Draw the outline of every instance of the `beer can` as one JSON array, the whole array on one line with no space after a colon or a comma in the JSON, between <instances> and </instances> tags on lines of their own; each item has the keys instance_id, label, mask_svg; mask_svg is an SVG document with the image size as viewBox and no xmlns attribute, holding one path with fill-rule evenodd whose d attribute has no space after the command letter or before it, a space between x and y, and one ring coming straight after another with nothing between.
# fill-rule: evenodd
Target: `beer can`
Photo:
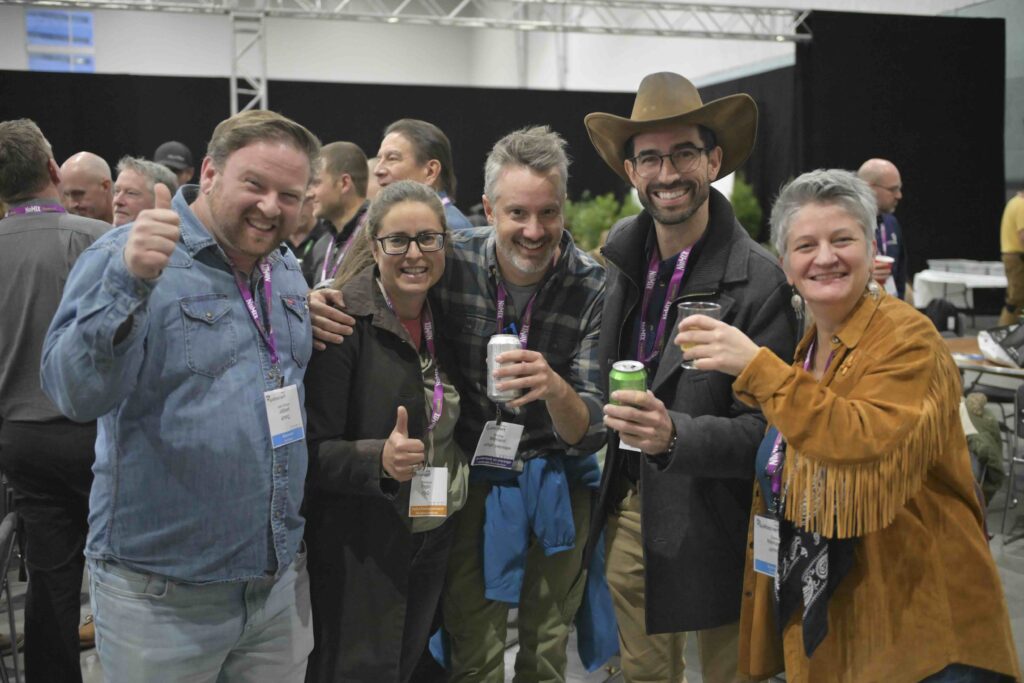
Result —
<instances>
[{"instance_id":1,"label":"beer can","mask_svg":"<svg viewBox=\"0 0 1024 683\"><path fill-rule=\"evenodd\" d=\"M487 346L487 395L490 400L496 403L504 403L514 400L523 394L522 389L515 389L500 391L495 387L498 382L493 374L498 368L509 363L501 364L496 362L495 358L503 352L521 349L519 338L515 335L499 334L491 337Z\"/></svg>"},{"instance_id":2,"label":"beer can","mask_svg":"<svg viewBox=\"0 0 1024 683\"><path fill-rule=\"evenodd\" d=\"M647 378L644 364L638 361L630 360L614 362L609 377L609 396L614 392L620 390L634 390L644 392L647 388ZM616 405L622 405L615 401L611 402Z\"/></svg>"}]
</instances>

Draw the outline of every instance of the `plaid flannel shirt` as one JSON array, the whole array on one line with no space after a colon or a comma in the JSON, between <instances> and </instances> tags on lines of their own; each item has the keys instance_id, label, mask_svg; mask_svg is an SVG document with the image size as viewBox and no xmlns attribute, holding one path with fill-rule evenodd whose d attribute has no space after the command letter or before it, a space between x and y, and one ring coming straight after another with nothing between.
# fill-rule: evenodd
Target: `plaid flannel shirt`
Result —
<instances>
[{"instance_id":1,"label":"plaid flannel shirt","mask_svg":"<svg viewBox=\"0 0 1024 683\"><path fill-rule=\"evenodd\" d=\"M550 454L589 455L604 445L605 433L602 414L604 382L598 356L598 342L604 297L604 269L589 256L577 248L568 231L562 231L560 258L541 283L533 306L527 348L542 353L553 370L566 380L587 406L590 422L584 438L575 445L566 444L554 429L544 401L535 401L521 408L518 415L503 409L502 419L525 425L518 456L523 459ZM500 276L496 258L494 228L486 227L452 233L452 247L442 282L431 290L432 304L440 314L439 337L453 349L459 365L452 374L459 378L462 412L456 431L456 441L471 456L487 421L495 419L497 408L487 397L487 345L491 336L497 333L497 286ZM511 311L507 319L518 321L521 311Z\"/></svg>"}]
</instances>

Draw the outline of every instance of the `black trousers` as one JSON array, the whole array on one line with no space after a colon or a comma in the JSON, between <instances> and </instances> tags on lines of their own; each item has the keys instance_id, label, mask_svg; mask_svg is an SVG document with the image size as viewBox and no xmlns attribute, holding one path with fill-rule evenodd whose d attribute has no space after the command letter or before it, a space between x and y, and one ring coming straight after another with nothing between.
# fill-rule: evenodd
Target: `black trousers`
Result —
<instances>
[{"instance_id":1,"label":"black trousers","mask_svg":"<svg viewBox=\"0 0 1024 683\"><path fill-rule=\"evenodd\" d=\"M14 491L15 507L24 523L25 557L29 578L25 602L25 670L28 683L81 682L78 629L80 617L80 597L84 566L84 548L88 526L87 521L96 435L95 423L82 424L61 420L42 423L4 421L0 426L0 464Z\"/></svg>"}]
</instances>

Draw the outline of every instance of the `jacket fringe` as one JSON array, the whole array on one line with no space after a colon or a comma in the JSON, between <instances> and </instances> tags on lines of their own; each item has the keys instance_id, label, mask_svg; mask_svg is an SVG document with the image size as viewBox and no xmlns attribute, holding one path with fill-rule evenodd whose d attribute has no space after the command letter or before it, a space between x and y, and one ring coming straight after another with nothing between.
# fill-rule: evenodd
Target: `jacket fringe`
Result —
<instances>
[{"instance_id":1,"label":"jacket fringe","mask_svg":"<svg viewBox=\"0 0 1024 683\"><path fill-rule=\"evenodd\" d=\"M949 430L959 419L960 379L953 363L940 358L937 362L929 387L922 401L922 409L917 423L897 446L877 460L849 466L819 463L791 449L786 459L787 500L784 511L786 518L807 531L819 533L828 538L845 538L858 537L884 528L893 521L897 513L921 488L929 470L943 454L941 450Z\"/></svg>"}]
</instances>

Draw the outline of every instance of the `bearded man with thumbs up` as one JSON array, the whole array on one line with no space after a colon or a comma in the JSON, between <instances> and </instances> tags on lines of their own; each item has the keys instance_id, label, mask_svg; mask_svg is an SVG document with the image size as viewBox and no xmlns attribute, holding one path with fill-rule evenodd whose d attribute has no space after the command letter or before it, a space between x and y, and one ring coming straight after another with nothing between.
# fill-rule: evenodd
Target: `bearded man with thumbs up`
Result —
<instances>
[{"instance_id":1,"label":"bearded man with thumbs up","mask_svg":"<svg viewBox=\"0 0 1024 683\"><path fill-rule=\"evenodd\" d=\"M311 353L311 335L305 299L306 286L298 262L281 243L294 229L321 145L303 126L270 111L248 111L223 121L213 132L197 185L183 186L172 200L164 187L157 186L156 208L142 211L134 222L111 231L81 255L43 344L43 389L64 413L75 420L99 419L86 554L99 657L108 681L302 681L312 644L308 582L301 542L304 522L299 512L306 469L302 376Z\"/></svg>"}]
</instances>

